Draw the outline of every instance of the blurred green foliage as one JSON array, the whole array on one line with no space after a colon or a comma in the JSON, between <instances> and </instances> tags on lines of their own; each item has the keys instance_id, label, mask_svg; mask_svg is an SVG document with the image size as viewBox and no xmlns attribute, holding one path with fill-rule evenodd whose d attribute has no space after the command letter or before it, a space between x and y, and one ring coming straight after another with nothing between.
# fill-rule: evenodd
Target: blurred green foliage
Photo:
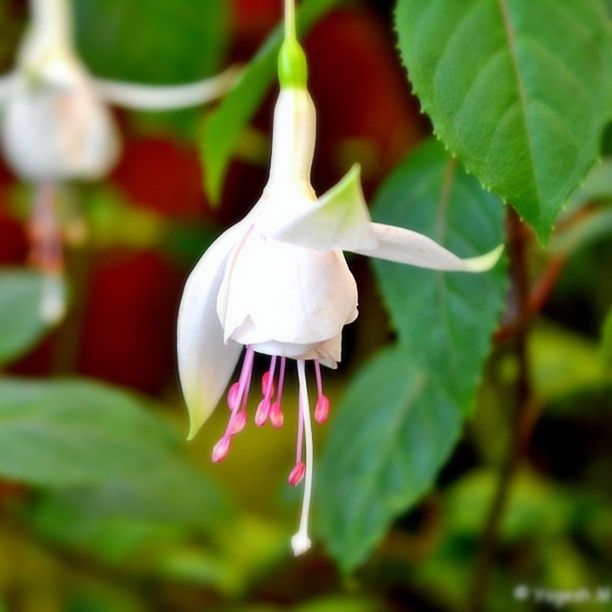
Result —
<instances>
[{"instance_id":1,"label":"blurred green foliage","mask_svg":"<svg viewBox=\"0 0 612 612\"><path fill-rule=\"evenodd\" d=\"M170 3L162 0L147 0L146 4L116 0L77 0L74 4L78 48L89 69L97 76L110 79L155 84L176 84L201 79L212 74L223 60L228 44L229 16L230 7L222 0L207 0L200 2L189 0L174 0ZM134 27L137 27L137 44L134 44ZM103 27L91 27L95 23Z\"/></svg>"}]
</instances>

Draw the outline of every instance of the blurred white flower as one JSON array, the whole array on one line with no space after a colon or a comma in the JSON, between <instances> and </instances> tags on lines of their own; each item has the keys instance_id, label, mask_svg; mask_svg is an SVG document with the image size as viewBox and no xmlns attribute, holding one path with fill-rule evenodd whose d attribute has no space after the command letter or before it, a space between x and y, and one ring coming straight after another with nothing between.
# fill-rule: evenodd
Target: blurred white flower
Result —
<instances>
[{"instance_id":1,"label":"blurred white flower","mask_svg":"<svg viewBox=\"0 0 612 612\"><path fill-rule=\"evenodd\" d=\"M116 160L119 148L118 134L105 103L148 110L166 110L199 105L219 97L230 87L235 78L235 70L231 69L221 75L195 83L179 86L147 86L96 79L88 73L75 51L72 39L72 17L68 0L30 0L31 20L19 51L16 69L0 81L0 101L3 105L2 145L9 164L18 176L32 182L51 181L55 182L71 179L95 179L105 175Z\"/></svg>"},{"instance_id":2,"label":"blurred white flower","mask_svg":"<svg viewBox=\"0 0 612 612\"><path fill-rule=\"evenodd\" d=\"M316 117L314 105L305 86L283 86L275 110L270 178L262 196L247 217L224 233L205 253L187 281L180 309L178 325L178 354L181 383L191 419L190 439L194 436L216 406L227 387L243 348L247 347L240 379L230 387L227 400L231 412L226 432L212 451L214 462L225 458L233 436L244 428L255 352L271 356L270 367L262 381L263 398L254 417L259 427L268 420L277 427L283 424L281 404L287 358L297 360L300 395L296 463L288 479L293 486L306 479L301 527L292 542L296 555L309 549L308 517L312 483L312 436L308 393L306 385L305 361L313 360L317 385L316 420L323 423L329 411L329 401L323 392L320 365L335 368L341 357L341 338L343 327L357 318L357 286L343 256L343 250L435 270L481 272L490 269L498 260L502 247L475 259L461 259L425 236L403 228L372 223L361 190L358 168L352 169L338 185L318 200L309 180L315 143ZM305 438L306 458L301 454Z\"/></svg>"}]
</instances>

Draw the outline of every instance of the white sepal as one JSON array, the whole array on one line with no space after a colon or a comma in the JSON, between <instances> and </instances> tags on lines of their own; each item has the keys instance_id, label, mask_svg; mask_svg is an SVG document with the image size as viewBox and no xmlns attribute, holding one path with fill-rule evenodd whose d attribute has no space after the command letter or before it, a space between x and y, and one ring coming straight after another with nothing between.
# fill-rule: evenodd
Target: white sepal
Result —
<instances>
[{"instance_id":1,"label":"white sepal","mask_svg":"<svg viewBox=\"0 0 612 612\"><path fill-rule=\"evenodd\" d=\"M192 107L207 103L219 98L232 88L236 82L240 71L233 66L220 74L197 82L187 84L166 86L155 86L114 81L102 79L95 79L94 84L96 91L101 99L109 103L126 108L141 110L171 110Z\"/></svg>"},{"instance_id":2,"label":"white sepal","mask_svg":"<svg viewBox=\"0 0 612 612\"><path fill-rule=\"evenodd\" d=\"M183 392L190 416L189 440L193 438L202 425L210 415L224 393L241 352L242 346L232 341L224 343L223 330L216 312L218 295L224 275L228 257L234 247L240 240L247 228L241 223L231 228L221 235L204 254L189 277L181 301L178 320L177 345L179 373Z\"/></svg>"},{"instance_id":3,"label":"white sepal","mask_svg":"<svg viewBox=\"0 0 612 612\"><path fill-rule=\"evenodd\" d=\"M296 208L293 203L284 208L293 211L293 215L288 218L280 212L276 226L272 217L266 218L265 232L278 240L314 249L327 250L339 249L348 250L375 248L376 240L372 234L370 217L363 193L360 180L360 167L355 164L340 182L321 197L319 201L312 200Z\"/></svg>"},{"instance_id":4,"label":"white sepal","mask_svg":"<svg viewBox=\"0 0 612 612\"><path fill-rule=\"evenodd\" d=\"M425 268L446 271L483 272L493 267L499 259L503 250L503 244L483 256L463 260L428 237L414 231L394 226L373 223L370 228L378 244L374 248L358 249L353 249L353 252L367 256Z\"/></svg>"}]
</instances>

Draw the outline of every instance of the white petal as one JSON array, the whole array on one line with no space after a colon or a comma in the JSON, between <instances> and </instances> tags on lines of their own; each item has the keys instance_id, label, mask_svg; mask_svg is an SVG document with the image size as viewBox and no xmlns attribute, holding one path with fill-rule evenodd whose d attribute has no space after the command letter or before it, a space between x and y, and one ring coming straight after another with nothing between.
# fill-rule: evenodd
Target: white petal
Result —
<instances>
[{"instance_id":1,"label":"white petal","mask_svg":"<svg viewBox=\"0 0 612 612\"><path fill-rule=\"evenodd\" d=\"M186 284L181 302L178 320L178 357L179 373L183 392L190 416L190 428L189 439L193 438L199 429L214 409L226 388L242 349L241 345L231 342L226 345L223 340L223 331L216 310L217 298L229 254L246 229L244 224L240 223L222 234L205 253L191 274Z\"/></svg>"},{"instance_id":2,"label":"white petal","mask_svg":"<svg viewBox=\"0 0 612 612\"><path fill-rule=\"evenodd\" d=\"M170 110L198 106L214 100L220 97L230 90L237 80L239 72L237 68L233 67L220 74L194 83L172 86L154 86L120 82L101 79L95 79L95 87L99 97L109 103L128 108L143 110Z\"/></svg>"},{"instance_id":3,"label":"white petal","mask_svg":"<svg viewBox=\"0 0 612 612\"><path fill-rule=\"evenodd\" d=\"M357 253L368 256L420 267L445 271L481 272L491 269L498 261L503 250L502 244L490 252L479 257L467 259L461 259L428 237L413 231L393 226L373 223L371 226L372 232L378 243L376 247L363 249L351 249Z\"/></svg>"},{"instance_id":4,"label":"white petal","mask_svg":"<svg viewBox=\"0 0 612 612\"><path fill-rule=\"evenodd\" d=\"M285 204L286 215L277 215L276 219L270 215L262 224L262 230L277 240L315 249L326 250L351 250L372 248L376 247L376 241L372 235L370 217L361 186L359 165L355 165L338 184L321 197L319 201L308 202L305 206L302 200L295 203L289 200Z\"/></svg>"},{"instance_id":5,"label":"white petal","mask_svg":"<svg viewBox=\"0 0 612 612\"><path fill-rule=\"evenodd\" d=\"M302 354L301 359L308 360L315 359L321 362L322 364L331 369L336 369L338 364L341 360L341 354L342 334L338 334L338 335L324 342L312 346L310 350Z\"/></svg>"},{"instance_id":6,"label":"white petal","mask_svg":"<svg viewBox=\"0 0 612 612\"><path fill-rule=\"evenodd\" d=\"M357 315L357 291L355 281L340 251L319 251L278 242L262 235L255 226L242 245L224 284L227 290L226 295L220 298L218 311L227 335L237 340L235 332L249 316L255 328L256 340L260 342L273 341L307 345L326 340L340 333L344 325L354 320Z\"/></svg>"},{"instance_id":7,"label":"white petal","mask_svg":"<svg viewBox=\"0 0 612 612\"><path fill-rule=\"evenodd\" d=\"M341 333L330 339L325 341L313 344L307 345L273 341L253 342L248 339L250 334L254 329L251 321L248 319L236 334L248 340L244 343L251 346L257 352L262 354L286 357L290 359L318 360L327 367L332 369L336 369L338 364L341 360L341 349L342 335Z\"/></svg>"}]
</instances>

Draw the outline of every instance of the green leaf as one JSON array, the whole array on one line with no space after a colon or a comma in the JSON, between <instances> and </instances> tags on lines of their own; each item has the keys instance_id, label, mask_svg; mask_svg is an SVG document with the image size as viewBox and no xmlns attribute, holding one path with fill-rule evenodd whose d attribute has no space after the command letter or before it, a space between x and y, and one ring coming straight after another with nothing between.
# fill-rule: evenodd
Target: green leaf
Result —
<instances>
[{"instance_id":1,"label":"green leaf","mask_svg":"<svg viewBox=\"0 0 612 612\"><path fill-rule=\"evenodd\" d=\"M409 355L396 348L384 351L368 364L353 380L337 411L318 469L319 487L317 493L318 529L329 550L344 571L350 571L360 564L383 536L391 521L413 504L432 486L437 474L457 442L462 424L461 413L436 378L415 367Z\"/></svg>"},{"instance_id":2,"label":"green leaf","mask_svg":"<svg viewBox=\"0 0 612 612\"><path fill-rule=\"evenodd\" d=\"M392 520L413 505L432 485L436 476L458 440L464 416L470 411L502 303L506 284L502 264L490 272L476 275L420 270L387 262L375 262L375 269L400 345L379 355L356 377L338 409L318 471L320 482L319 498L320 531L331 552L346 572L358 566L382 537ZM497 197L483 191L475 178L469 176L445 155L439 143L428 142L397 169L384 185L374 204L374 219L427 233L464 258L488 251L503 239L503 209Z\"/></svg>"},{"instance_id":3,"label":"green leaf","mask_svg":"<svg viewBox=\"0 0 612 612\"><path fill-rule=\"evenodd\" d=\"M229 18L228 3L223 0L148 0L144 2L127 2L123 0L90 0L74 2L77 42L81 56L95 76L119 80L156 84L173 84L201 79L216 70L226 50Z\"/></svg>"},{"instance_id":4,"label":"green leaf","mask_svg":"<svg viewBox=\"0 0 612 612\"><path fill-rule=\"evenodd\" d=\"M457 400L467 410L472 404L474 388L480 378L481 367L490 347L490 337L497 323L504 296L505 282L505 264L499 264L494 270L482 274L444 273L418 269L384 261L374 260L374 268L382 290L382 294L401 344L412 353L415 364L431 372L439 372L441 377L452 389ZM449 159L438 142L429 141L412 154L386 181L374 203L373 216L376 221L410 228L429 236L461 257L473 257L487 252L504 240L503 209L499 198L486 191L454 161Z\"/></svg>"},{"instance_id":5,"label":"green leaf","mask_svg":"<svg viewBox=\"0 0 612 612\"><path fill-rule=\"evenodd\" d=\"M282 31L280 27L271 34L257 54L243 72L237 84L216 109L209 114L204 124L201 142L201 157L204 168L205 190L211 202L218 203L223 184L232 155L246 126L260 105L276 74L276 62L282 39ZM298 26L301 32L305 32L321 17L340 2L340 0L304 0L298 7L297 16Z\"/></svg>"},{"instance_id":6,"label":"green leaf","mask_svg":"<svg viewBox=\"0 0 612 612\"><path fill-rule=\"evenodd\" d=\"M608 109L606 102L610 70L608 18L602 0L542 0L535 2L519 0L435 0L399 0L396 22L401 52L412 83L424 109L431 117L437 135L485 185L496 191L514 206L536 230L542 242L547 239L560 209L598 156L600 139Z\"/></svg>"},{"instance_id":7,"label":"green leaf","mask_svg":"<svg viewBox=\"0 0 612 612\"><path fill-rule=\"evenodd\" d=\"M87 486L98 485L107 504L118 504L125 508L134 506L140 512L144 507L158 519L173 512L204 513L208 507L218 511L222 503L215 489L182 460L178 439L144 402L137 397L101 384L74 380L39 382L30 380L2 379L0 386L0 475L6 478L46 487ZM186 499L195 497L201 503L189 505ZM184 501L185 508L178 507Z\"/></svg>"},{"instance_id":8,"label":"green leaf","mask_svg":"<svg viewBox=\"0 0 612 612\"><path fill-rule=\"evenodd\" d=\"M40 308L43 286L43 277L39 274L34 272L3 269L0 273L0 364L7 364L23 355L39 341L49 327L41 316Z\"/></svg>"}]
</instances>

